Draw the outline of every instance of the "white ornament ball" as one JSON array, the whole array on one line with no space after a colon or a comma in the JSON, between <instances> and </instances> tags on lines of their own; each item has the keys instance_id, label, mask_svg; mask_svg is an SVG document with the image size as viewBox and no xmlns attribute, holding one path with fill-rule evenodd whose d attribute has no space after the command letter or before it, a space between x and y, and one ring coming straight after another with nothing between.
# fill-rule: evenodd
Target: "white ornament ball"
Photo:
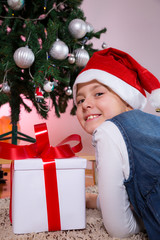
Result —
<instances>
[{"instance_id":1,"label":"white ornament ball","mask_svg":"<svg viewBox=\"0 0 160 240\"><path fill-rule=\"evenodd\" d=\"M29 68L33 63L35 59L35 57L31 49L28 48L28 46L24 47L21 47L16 50L13 56L15 62L18 67L23 68Z\"/></svg>"},{"instance_id":2,"label":"white ornament ball","mask_svg":"<svg viewBox=\"0 0 160 240\"><path fill-rule=\"evenodd\" d=\"M94 29L92 25L90 23L86 22L87 32L95 31L94 30Z\"/></svg>"},{"instance_id":3,"label":"white ornament ball","mask_svg":"<svg viewBox=\"0 0 160 240\"><path fill-rule=\"evenodd\" d=\"M65 92L67 96L71 96L72 94L72 90L70 86L69 86Z\"/></svg>"},{"instance_id":4,"label":"white ornament ball","mask_svg":"<svg viewBox=\"0 0 160 240\"><path fill-rule=\"evenodd\" d=\"M68 61L70 64L74 64L75 62L75 58L74 54L70 54L69 58L68 56Z\"/></svg>"},{"instance_id":5,"label":"white ornament ball","mask_svg":"<svg viewBox=\"0 0 160 240\"><path fill-rule=\"evenodd\" d=\"M10 8L14 10L21 10L23 8L24 4L24 0L7 0L7 2Z\"/></svg>"},{"instance_id":6,"label":"white ornament ball","mask_svg":"<svg viewBox=\"0 0 160 240\"><path fill-rule=\"evenodd\" d=\"M59 5L58 9L62 11L65 9L65 5L63 3L59 3L61 4L57 4Z\"/></svg>"},{"instance_id":7,"label":"white ornament ball","mask_svg":"<svg viewBox=\"0 0 160 240\"><path fill-rule=\"evenodd\" d=\"M107 48L107 45L104 41L102 44L102 48L105 49Z\"/></svg>"},{"instance_id":8,"label":"white ornament ball","mask_svg":"<svg viewBox=\"0 0 160 240\"><path fill-rule=\"evenodd\" d=\"M2 85L2 89L4 93L10 93L10 87L7 82L4 82Z\"/></svg>"},{"instance_id":9,"label":"white ornament ball","mask_svg":"<svg viewBox=\"0 0 160 240\"><path fill-rule=\"evenodd\" d=\"M53 46L52 44L51 48L49 52L51 56L55 59L59 60L63 60L67 58L68 57L69 49L67 45L62 41L58 39L53 43Z\"/></svg>"},{"instance_id":10,"label":"white ornament ball","mask_svg":"<svg viewBox=\"0 0 160 240\"><path fill-rule=\"evenodd\" d=\"M81 19L76 19L72 20L69 24L69 31L74 38L78 39L82 38L86 35L87 31L87 26L85 22Z\"/></svg>"},{"instance_id":11,"label":"white ornament ball","mask_svg":"<svg viewBox=\"0 0 160 240\"><path fill-rule=\"evenodd\" d=\"M47 92L52 92L54 88L54 82L46 81L43 86L43 89Z\"/></svg>"},{"instance_id":12,"label":"white ornament ball","mask_svg":"<svg viewBox=\"0 0 160 240\"><path fill-rule=\"evenodd\" d=\"M87 63L88 62L90 57L89 56L88 52L82 47L83 48L76 49L74 52L76 61L76 65L80 67L84 67Z\"/></svg>"}]
</instances>

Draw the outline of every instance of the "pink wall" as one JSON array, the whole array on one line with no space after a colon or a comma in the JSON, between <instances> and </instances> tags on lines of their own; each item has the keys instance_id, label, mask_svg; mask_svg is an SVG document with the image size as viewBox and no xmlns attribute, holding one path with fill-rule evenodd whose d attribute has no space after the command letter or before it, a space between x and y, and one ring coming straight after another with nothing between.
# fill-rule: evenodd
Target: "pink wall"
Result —
<instances>
[{"instance_id":1,"label":"pink wall","mask_svg":"<svg viewBox=\"0 0 160 240\"><path fill-rule=\"evenodd\" d=\"M84 0L82 7L87 18L87 22L91 23L96 31L106 27L108 30L106 34L103 34L101 38L94 40L94 47L100 49L103 42L107 43L108 47L118 48L131 54L136 60L153 73L156 77L160 79L160 14L159 16L160 8L160 1L158 0L116 0ZM94 150L91 144L91 136L87 135L81 128L76 118L69 114L72 103L71 102L67 112L62 115L60 119L56 118L54 114L54 109L50 112L48 120L46 121L38 117L38 116L34 110L29 114L22 109L20 120L21 130L25 133L34 137L33 125L42 122L46 122L48 127L51 144L54 145L58 143L67 136L73 133L79 133L82 137L84 147L82 153L88 153L93 154ZM3 106L0 110L0 116L9 115L9 110L7 106ZM148 104L145 109L145 111L154 113L153 108Z\"/></svg>"},{"instance_id":2,"label":"pink wall","mask_svg":"<svg viewBox=\"0 0 160 240\"><path fill-rule=\"evenodd\" d=\"M68 108L66 113L61 115L61 118L57 118L55 115L54 110L53 110L49 112L49 116L47 120L43 119L37 115L35 110L33 108L33 111L29 114L25 112L24 108L23 107L21 113L20 118L20 122L21 132L22 132L35 138L34 133L34 124L42 123L46 122L49 132L49 136L51 145L54 146L71 134L75 134L76 133L82 135L83 135L83 143L84 147L82 153L88 153L93 154L94 152L91 143L91 136L87 135L81 128L78 122L76 117L70 115L71 105L72 107L72 101L71 101ZM7 105L2 106L0 110L0 117L3 116L9 116L10 114L10 110L7 103ZM23 141L22 143L22 140L20 144L30 144L28 143ZM32 103L28 101L27 103L32 107Z\"/></svg>"}]
</instances>

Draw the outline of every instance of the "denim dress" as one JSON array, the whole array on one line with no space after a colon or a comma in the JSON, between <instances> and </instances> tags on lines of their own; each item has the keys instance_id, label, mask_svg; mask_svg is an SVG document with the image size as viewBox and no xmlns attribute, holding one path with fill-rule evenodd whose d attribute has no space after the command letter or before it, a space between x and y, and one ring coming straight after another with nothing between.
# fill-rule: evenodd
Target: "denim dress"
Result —
<instances>
[{"instance_id":1,"label":"denim dress","mask_svg":"<svg viewBox=\"0 0 160 240\"><path fill-rule=\"evenodd\" d=\"M150 240L160 240L160 117L151 114L145 113L139 110L133 110L121 114L109 120L113 122L119 129L123 137L126 144L129 158L130 170L130 174L128 179L124 182L130 201L133 206L135 211L139 217L143 220L146 231Z\"/></svg>"}]
</instances>

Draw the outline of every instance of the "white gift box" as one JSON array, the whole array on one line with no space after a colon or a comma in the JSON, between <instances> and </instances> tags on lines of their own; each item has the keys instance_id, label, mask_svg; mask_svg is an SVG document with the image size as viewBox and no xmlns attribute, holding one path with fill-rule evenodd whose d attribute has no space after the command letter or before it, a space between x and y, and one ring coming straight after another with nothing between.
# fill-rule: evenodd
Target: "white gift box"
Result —
<instances>
[{"instance_id":1,"label":"white gift box","mask_svg":"<svg viewBox=\"0 0 160 240\"><path fill-rule=\"evenodd\" d=\"M48 231L48 223L47 212L46 197L43 162L41 158L32 159L19 160L15 160L13 166L12 189L12 217L13 233L18 234ZM71 158L61 159L55 159L56 164L57 184L58 188L59 208L60 216L61 230L84 229L86 225L85 206L85 177L86 159L76 157Z\"/></svg>"}]
</instances>

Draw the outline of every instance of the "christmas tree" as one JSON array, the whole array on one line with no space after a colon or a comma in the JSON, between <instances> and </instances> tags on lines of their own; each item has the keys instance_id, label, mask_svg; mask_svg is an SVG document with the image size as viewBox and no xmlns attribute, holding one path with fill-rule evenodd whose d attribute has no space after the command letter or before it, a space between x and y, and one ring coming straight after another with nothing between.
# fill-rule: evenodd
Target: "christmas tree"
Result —
<instances>
[{"instance_id":1,"label":"christmas tree","mask_svg":"<svg viewBox=\"0 0 160 240\"><path fill-rule=\"evenodd\" d=\"M0 82L1 86L0 91L0 106L8 102L11 109L11 121L15 126L19 120L20 110L21 104L28 113L32 110L25 102L25 98L31 100L38 113L44 118L47 118L47 114L51 107L55 107L55 112L58 117L65 112L68 102L72 97L72 87L76 77L92 55L98 49L94 49L91 40L95 37L100 38L101 34L106 32L106 28L96 32L91 24L87 23L83 11L79 8L83 0L66 0L62 1L58 0L25 0L1 0L0 4ZM75 112L74 105L71 114ZM50 104L46 101L50 98Z\"/></svg>"}]
</instances>

